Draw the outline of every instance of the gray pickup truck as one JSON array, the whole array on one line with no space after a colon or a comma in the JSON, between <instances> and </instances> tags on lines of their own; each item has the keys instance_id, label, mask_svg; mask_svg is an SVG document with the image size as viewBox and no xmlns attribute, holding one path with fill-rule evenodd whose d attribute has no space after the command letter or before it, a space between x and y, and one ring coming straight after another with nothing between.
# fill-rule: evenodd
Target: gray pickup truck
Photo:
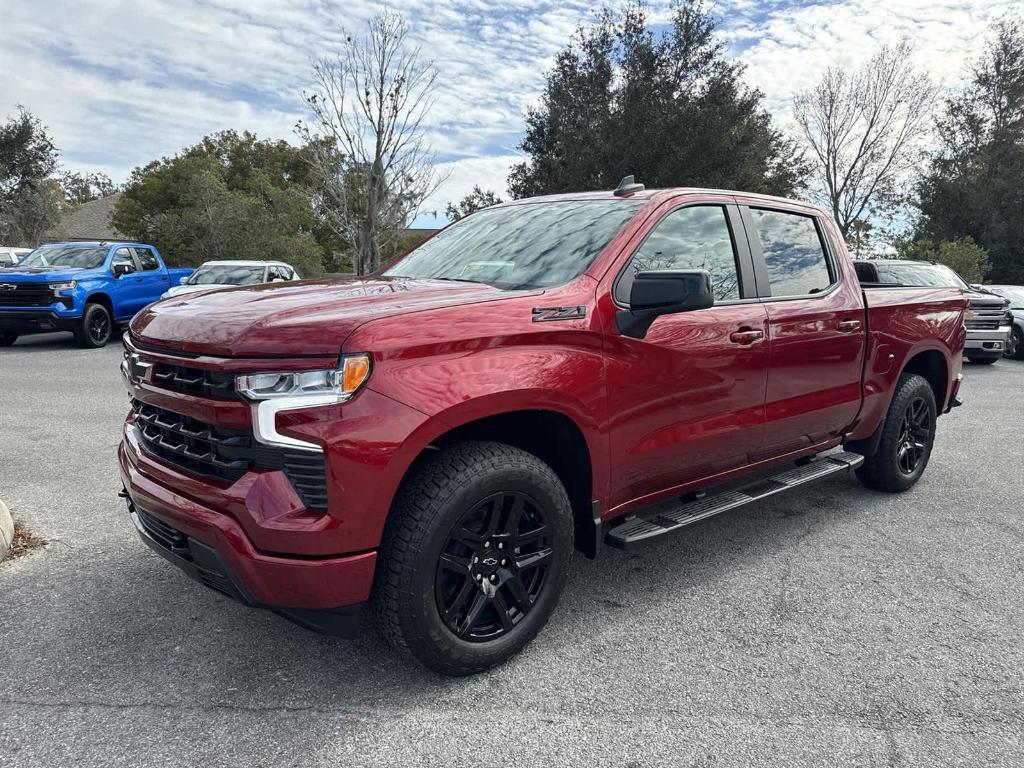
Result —
<instances>
[{"instance_id":1,"label":"gray pickup truck","mask_svg":"<svg viewBox=\"0 0 1024 768\"><path fill-rule=\"evenodd\" d=\"M1001 296L982 290L977 290L964 281L955 271L944 265L933 262L892 259L854 260L857 276L863 285L894 285L961 288L972 304L965 316L967 335L964 354L973 364L992 364L1002 357L1006 348L1011 330L1010 302Z\"/></svg>"}]
</instances>

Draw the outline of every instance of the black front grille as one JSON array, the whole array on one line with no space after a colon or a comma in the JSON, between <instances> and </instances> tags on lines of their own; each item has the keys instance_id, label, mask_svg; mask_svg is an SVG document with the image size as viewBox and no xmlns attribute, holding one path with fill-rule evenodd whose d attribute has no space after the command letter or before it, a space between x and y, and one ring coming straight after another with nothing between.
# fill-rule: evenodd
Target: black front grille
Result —
<instances>
[{"instance_id":1,"label":"black front grille","mask_svg":"<svg viewBox=\"0 0 1024 768\"><path fill-rule=\"evenodd\" d=\"M1005 308L1003 302L997 302L981 300L972 300L970 309L974 316L965 319L965 325L968 330L997 330L1005 321Z\"/></svg>"},{"instance_id":2,"label":"black front grille","mask_svg":"<svg viewBox=\"0 0 1024 768\"><path fill-rule=\"evenodd\" d=\"M21 283L19 284L5 284L16 286L12 289L8 287L0 287L0 306L25 306L44 307L49 306L56 300L48 283ZM0 286L4 285L2 278L0 278Z\"/></svg>"},{"instance_id":3,"label":"black front grille","mask_svg":"<svg viewBox=\"0 0 1024 768\"><path fill-rule=\"evenodd\" d=\"M157 364L153 370L152 383L157 386L178 392L206 398L226 400L239 399L234 387L234 374L167 364Z\"/></svg>"},{"instance_id":4,"label":"black front grille","mask_svg":"<svg viewBox=\"0 0 1024 768\"><path fill-rule=\"evenodd\" d=\"M283 471L308 509L323 510L327 505L326 474L323 454L319 452L298 450L263 445L255 440L249 430L235 430L212 426L186 416L138 401L133 401L133 412L146 450L163 461L197 475L235 482L251 469L274 469Z\"/></svg>"}]
</instances>

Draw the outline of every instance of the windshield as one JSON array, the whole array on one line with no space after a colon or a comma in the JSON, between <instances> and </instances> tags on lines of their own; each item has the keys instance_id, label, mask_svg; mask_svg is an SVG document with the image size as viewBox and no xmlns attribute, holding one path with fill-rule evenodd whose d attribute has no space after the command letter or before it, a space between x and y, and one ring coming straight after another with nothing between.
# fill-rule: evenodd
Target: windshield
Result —
<instances>
[{"instance_id":1,"label":"windshield","mask_svg":"<svg viewBox=\"0 0 1024 768\"><path fill-rule=\"evenodd\" d=\"M485 283L502 288L535 288L561 285L581 275L598 254L645 202L640 200L591 200L529 203L481 211L457 222L422 245L385 272L384 276L454 280Z\"/></svg>"},{"instance_id":2,"label":"windshield","mask_svg":"<svg viewBox=\"0 0 1024 768\"><path fill-rule=\"evenodd\" d=\"M1024 287L997 287L985 286L986 289L990 291L1010 300L1010 308L1017 310L1024 310Z\"/></svg>"},{"instance_id":3,"label":"windshield","mask_svg":"<svg viewBox=\"0 0 1024 768\"><path fill-rule=\"evenodd\" d=\"M108 247L64 245L57 246L40 246L19 262L18 267L54 267L58 266L94 269L102 266L108 251Z\"/></svg>"},{"instance_id":4,"label":"windshield","mask_svg":"<svg viewBox=\"0 0 1024 768\"><path fill-rule=\"evenodd\" d=\"M932 287L943 287L968 289L968 285L951 269L943 265L919 264L878 264L877 268L880 281L884 283L895 283L909 286Z\"/></svg>"},{"instance_id":5,"label":"windshield","mask_svg":"<svg viewBox=\"0 0 1024 768\"><path fill-rule=\"evenodd\" d=\"M264 266L223 265L210 265L199 269L188 278L185 284L194 285L244 285L255 284L264 282Z\"/></svg>"}]
</instances>

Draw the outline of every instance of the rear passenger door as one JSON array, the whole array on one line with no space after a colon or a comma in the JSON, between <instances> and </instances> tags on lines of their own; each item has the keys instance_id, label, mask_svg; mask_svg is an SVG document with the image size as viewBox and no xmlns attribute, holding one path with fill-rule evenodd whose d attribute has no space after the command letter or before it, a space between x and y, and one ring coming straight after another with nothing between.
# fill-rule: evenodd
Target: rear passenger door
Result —
<instances>
[{"instance_id":1,"label":"rear passenger door","mask_svg":"<svg viewBox=\"0 0 1024 768\"><path fill-rule=\"evenodd\" d=\"M170 287L168 271L162 268L160 263L151 249L143 246L135 246L134 250L139 266L138 276L142 279L143 291L138 305L133 308L133 314L159 298Z\"/></svg>"},{"instance_id":2,"label":"rear passenger door","mask_svg":"<svg viewBox=\"0 0 1024 768\"><path fill-rule=\"evenodd\" d=\"M763 453L766 459L835 438L857 415L861 402L862 369L866 335L863 298L853 269L844 270L835 244L831 243L824 223L807 211L752 204L741 209L754 266L758 291L767 312L769 362L765 406L766 432Z\"/></svg>"}]
</instances>

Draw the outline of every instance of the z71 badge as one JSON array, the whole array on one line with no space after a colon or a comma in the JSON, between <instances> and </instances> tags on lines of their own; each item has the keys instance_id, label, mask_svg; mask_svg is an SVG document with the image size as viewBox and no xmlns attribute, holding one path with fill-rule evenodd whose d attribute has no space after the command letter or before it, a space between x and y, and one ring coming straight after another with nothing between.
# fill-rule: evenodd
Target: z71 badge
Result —
<instances>
[{"instance_id":1,"label":"z71 badge","mask_svg":"<svg viewBox=\"0 0 1024 768\"><path fill-rule=\"evenodd\" d=\"M533 316L532 318L533 322L540 322L582 319L585 317L586 308L582 305L577 306L538 308L533 308L532 312Z\"/></svg>"}]
</instances>

